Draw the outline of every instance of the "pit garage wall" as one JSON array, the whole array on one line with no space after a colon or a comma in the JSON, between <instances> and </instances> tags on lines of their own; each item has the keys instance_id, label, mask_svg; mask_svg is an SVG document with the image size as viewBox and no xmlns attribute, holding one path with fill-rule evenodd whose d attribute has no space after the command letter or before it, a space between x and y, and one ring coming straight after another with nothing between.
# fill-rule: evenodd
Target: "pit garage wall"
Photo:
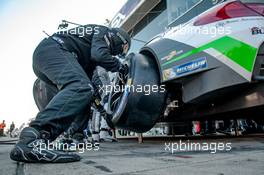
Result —
<instances>
[{"instance_id":1,"label":"pit garage wall","mask_svg":"<svg viewBox=\"0 0 264 175\"><path fill-rule=\"evenodd\" d=\"M128 0L126 4L122 7L112 20L110 24L111 27L121 27L130 33L133 38L132 41L132 46L129 52L138 52L145 44L145 43L158 34L166 30L166 28L184 23L206 10L223 0L159 0Z\"/></svg>"}]
</instances>

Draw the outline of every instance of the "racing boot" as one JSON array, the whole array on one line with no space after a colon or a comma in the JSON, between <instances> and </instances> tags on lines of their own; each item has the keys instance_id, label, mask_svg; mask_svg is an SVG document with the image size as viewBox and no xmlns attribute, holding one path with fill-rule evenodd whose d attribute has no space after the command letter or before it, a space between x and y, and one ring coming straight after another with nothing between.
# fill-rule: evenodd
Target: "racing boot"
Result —
<instances>
[{"instance_id":1,"label":"racing boot","mask_svg":"<svg viewBox=\"0 0 264 175\"><path fill-rule=\"evenodd\" d=\"M80 156L76 154L67 153L55 150L49 148L47 144L47 140L49 137L49 132L43 131L41 133L34 128L30 127L27 127L22 130L20 135L19 140L10 153L10 158L15 161L23 162L36 163L64 163L78 161L80 160Z\"/></svg>"}]
</instances>

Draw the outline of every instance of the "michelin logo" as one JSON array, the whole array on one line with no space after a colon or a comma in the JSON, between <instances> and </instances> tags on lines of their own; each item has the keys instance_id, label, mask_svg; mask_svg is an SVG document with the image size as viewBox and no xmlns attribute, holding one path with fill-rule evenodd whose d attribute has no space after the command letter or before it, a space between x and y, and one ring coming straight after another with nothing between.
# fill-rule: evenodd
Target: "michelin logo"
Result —
<instances>
[{"instance_id":1,"label":"michelin logo","mask_svg":"<svg viewBox=\"0 0 264 175\"><path fill-rule=\"evenodd\" d=\"M207 68L207 62L206 57L202 57L187 63L170 68L163 71L163 80L167 80L175 78L178 76L179 76L192 72L202 69Z\"/></svg>"},{"instance_id":2,"label":"michelin logo","mask_svg":"<svg viewBox=\"0 0 264 175\"><path fill-rule=\"evenodd\" d=\"M176 74L176 75L180 75L194 71L200 69L206 68L207 66L207 61L205 57L201 58L200 58L196 60L194 60L188 63L178 66L175 67L174 70Z\"/></svg>"}]
</instances>

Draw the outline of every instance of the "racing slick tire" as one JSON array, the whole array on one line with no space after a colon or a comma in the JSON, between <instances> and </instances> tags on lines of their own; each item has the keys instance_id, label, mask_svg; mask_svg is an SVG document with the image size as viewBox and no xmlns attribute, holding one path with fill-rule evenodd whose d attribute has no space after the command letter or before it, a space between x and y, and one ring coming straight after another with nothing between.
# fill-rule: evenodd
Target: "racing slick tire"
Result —
<instances>
[{"instance_id":1,"label":"racing slick tire","mask_svg":"<svg viewBox=\"0 0 264 175\"><path fill-rule=\"evenodd\" d=\"M139 54L130 54L128 61L129 67L130 67L127 80L118 104L115 110L111 120L115 127L136 132L141 133L145 132L151 129L156 123L162 114L164 110L166 97L166 93L165 86L160 84L160 79L158 69L154 59L149 58L145 55Z\"/></svg>"}]
</instances>

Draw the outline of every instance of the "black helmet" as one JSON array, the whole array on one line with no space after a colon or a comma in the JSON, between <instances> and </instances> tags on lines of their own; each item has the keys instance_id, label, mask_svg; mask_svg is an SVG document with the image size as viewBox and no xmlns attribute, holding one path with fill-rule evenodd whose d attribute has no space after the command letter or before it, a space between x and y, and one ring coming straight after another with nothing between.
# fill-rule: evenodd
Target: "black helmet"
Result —
<instances>
[{"instance_id":1,"label":"black helmet","mask_svg":"<svg viewBox=\"0 0 264 175\"><path fill-rule=\"evenodd\" d=\"M122 47L123 45L128 43L129 49L131 44L131 39L129 35L124 29L120 28L112 28L112 33L113 31L114 35L112 39L113 43L113 54L115 55L122 54L123 49Z\"/></svg>"}]
</instances>

